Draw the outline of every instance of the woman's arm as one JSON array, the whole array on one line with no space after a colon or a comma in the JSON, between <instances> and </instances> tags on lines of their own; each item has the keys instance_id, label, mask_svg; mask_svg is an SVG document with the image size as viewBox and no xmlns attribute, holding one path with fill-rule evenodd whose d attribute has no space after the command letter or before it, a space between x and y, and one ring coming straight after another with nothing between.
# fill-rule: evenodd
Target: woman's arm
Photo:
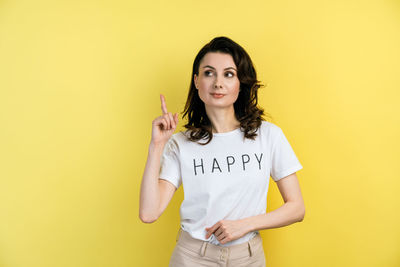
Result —
<instances>
[{"instance_id":1,"label":"woman's arm","mask_svg":"<svg viewBox=\"0 0 400 267\"><path fill-rule=\"evenodd\" d=\"M159 180L160 160L165 144L163 143L155 143L151 142L149 146L147 160L141 184L140 195L140 201L139 216L142 221L146 223L152 222L158 218L158 214L160 202L160 191Z\"/></svg>"},{"instance_id":2,"label":"woman's arm","mask_svg":"<svg viewBox=\"0 0 400 267\"><path fill-rule=\"evenodd\" d=\"M146 223L151 223L157 220L167 207L174 194L177 189L173 184L165 180L159 179L160 159L164 146L165 145L159 144L159 145L151 143L149 147L149 151L146 165L141 185L140 198L140 205L139 216L142 221Z\"/></svg>"},{"instance_id":3,"label":"woman's arm","mask_svg":"<svg viewBox=\"0 0 400 267\"><path fill-rule=\"evenodd\" d=\"M248 217L243 219L244 225L248 225L248 231L262 230L265 229L276 228L292 224L296 222L300 222L304 219L305 213L305 207L296 173L290 175L281 179L276 182L283 198L285 203L277 209L267 213L255 216Z\"/></svg>"},{"instance_id":4,"label":"woman's arm","mask_svg":"<svg viewBox=\"0 0 400 267\"><path fill-rule=\"evenodd\" d=\"M161 158L165 146L175 130L178 122L178 113L173 114L167 111L165 97L160 93L162 115L154 119L152 123L152 136L148 151L148 155L140 190L140 197L139 218L146 223L150 223L156 220L167 206L176 188L171 184L167 182L159 181Z\"/></svg>"},{"instance_id":5,"label":"woman's arm","mask_svg":"<svg viewBox=\"0 0 400 267\"><path fill-rule=\"evenodd\" d=\"M305 214L305 209L296 173L294 173L281 179L276 182L285 202L281 207L271 212L236 220L220 220L212 226L205 229L207 232L205 238L209 238L213 232L216 236L217 240L223 244L239 238L252 231L274 228L285 226L293 223L302 221Z\"/></svg>"}]
</instances>

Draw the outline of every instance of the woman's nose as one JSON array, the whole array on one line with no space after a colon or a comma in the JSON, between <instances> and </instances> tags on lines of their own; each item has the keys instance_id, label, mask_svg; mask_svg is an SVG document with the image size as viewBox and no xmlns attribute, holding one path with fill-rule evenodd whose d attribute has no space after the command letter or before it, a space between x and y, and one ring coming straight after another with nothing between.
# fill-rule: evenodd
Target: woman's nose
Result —
<instances>
[{"instance_id":1,"label":"woman's nose","mask_svg":"<svg viewBox=\"0 0 400 267\"><path fill-rule=\"evenodd\" d=\"M216 77L214 86L215 88L222 87L222 83L221 78L217 77Z\"/></svg>"}]
</instances>

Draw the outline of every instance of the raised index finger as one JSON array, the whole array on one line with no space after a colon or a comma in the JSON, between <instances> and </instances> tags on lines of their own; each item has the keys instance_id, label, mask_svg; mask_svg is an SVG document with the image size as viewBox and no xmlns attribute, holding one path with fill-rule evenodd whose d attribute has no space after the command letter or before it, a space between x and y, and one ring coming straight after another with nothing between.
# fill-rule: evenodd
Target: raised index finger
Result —
<instances>
[{"instance_id":1,"label":"raised index finger","mask_svg":"<svg viewBox=\"0 0 400 267\"><path fill-rule=\"evenodd\" d=\"M160 95L161 103L161 107L163 114L164 114L168 113L166 105L165 98L161 93Z\"/></svg>"}]
</instances>

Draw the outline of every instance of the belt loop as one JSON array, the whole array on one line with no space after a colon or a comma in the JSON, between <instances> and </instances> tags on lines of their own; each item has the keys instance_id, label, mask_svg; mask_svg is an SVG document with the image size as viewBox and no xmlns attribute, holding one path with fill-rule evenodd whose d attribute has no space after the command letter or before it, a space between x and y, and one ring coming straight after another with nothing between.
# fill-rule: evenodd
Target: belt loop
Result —
<instances>
[{"instance_id":1,"label":"belt loop","mask_svg":"<svg viewBox=\"0 0 400 267\"><path fill-rule=\"evenodd\" d=\"M249 240L248 245L248 246L250 257L254 254L254 253L251 242Z\"/></svg>"},{"instance_id":2,"label":"belt loop","mask_svg":"<svg viewBox=\"0 0 400 267\"><path fill-rule=\"evenodd\" d=\"M204 241L203 242L200 252L200 254L203 258L204 257L206 249L206 247L208 242Z\"/></svg>"},{"instance_id":3,"label":"belt loop","mask_svg":"<svg viewBox=\"0 0 400 267\"><path fill-rule=\"evenodd\" d=\"M182 229L180 228L179 227L178 233L176 237L176 243L178 240Z\"/></svg>"},{"instance_id":4,"label":"belt loop","mask_svg":"<svg viewBox=\"0 0 400 267\"><path fill-rule=\"evenodd\" d=\"M250 254L250 256L254 255L255 251L254 248L256 245L258 241L257 237L258 238L260 238L259 236L259 232L256 232L256 235L248 241L248 246Z\"/></svg>"}]
</instances>

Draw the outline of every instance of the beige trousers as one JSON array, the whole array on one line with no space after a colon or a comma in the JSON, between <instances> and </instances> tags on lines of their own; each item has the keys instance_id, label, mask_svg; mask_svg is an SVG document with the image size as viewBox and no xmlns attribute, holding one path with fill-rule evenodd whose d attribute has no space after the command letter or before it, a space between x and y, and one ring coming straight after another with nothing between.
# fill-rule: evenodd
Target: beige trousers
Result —
<instances>
[{"instance_id":1,"label":"beige trousers","mask_svg":"<svg viewBox=\"0 0 400 267\"><path fill-rule=\"evenodd\" d=\"M266 267L266 262L263 248L262 239L258 233L257 235L247 242L226 247L215 245L203 240L196 239L191 237L190 234L180 228L177 237L177 242L170 259L169 267L190 267L203 266L226 267Z\"/></svg>"}]
</instances>

